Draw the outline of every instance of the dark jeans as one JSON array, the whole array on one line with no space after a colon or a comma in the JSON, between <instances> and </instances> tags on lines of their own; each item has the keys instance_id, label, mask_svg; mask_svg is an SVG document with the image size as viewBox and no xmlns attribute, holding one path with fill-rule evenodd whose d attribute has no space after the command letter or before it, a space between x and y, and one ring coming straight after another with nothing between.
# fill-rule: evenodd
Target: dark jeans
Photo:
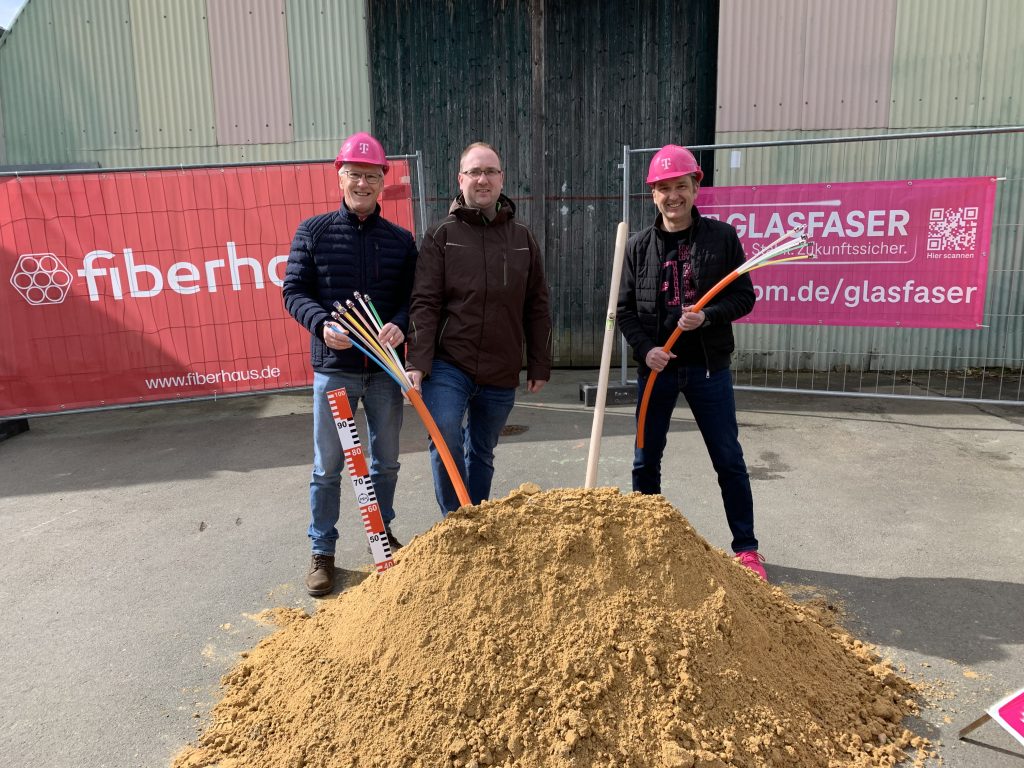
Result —
<instances>
[{"instance_id":1,"label":"dark jeans","mask_svg":"<svg viewBox=\"0 0 1024 768\"><path fill-rule=\"evenodd\" d=\"M515 401L515 388L478 385L466 374L454 365L434 359L430 376L424 380L422 387L423 400L444 439L474 505L489 497L494 470L494 451ZM462 506L432 440L429 449L436 496L443 517Z\"/></svg>"},{"instance_id":2,"label":"dark jeans","mask_svg":"<svg viewBox=\"0 0 1024 768\"><path fill-rule=\"evenodd\" d=\"M648 494L661 494L661 461L665 450L672 413L680 392L684 396L702 436L718 478L727 519L733 537L732 548L734 552L758 549L758 542L754 535L753 504L749 477L738 438L738 429L731 371L727 368L709 374L704 367L680 367L676 370L663 371L655 378L646 416L644 449L635 449L632 477L633 490ZM641 374L638 381L639 394L637 412L648 377Z\"/></svg>"}]
</instances>

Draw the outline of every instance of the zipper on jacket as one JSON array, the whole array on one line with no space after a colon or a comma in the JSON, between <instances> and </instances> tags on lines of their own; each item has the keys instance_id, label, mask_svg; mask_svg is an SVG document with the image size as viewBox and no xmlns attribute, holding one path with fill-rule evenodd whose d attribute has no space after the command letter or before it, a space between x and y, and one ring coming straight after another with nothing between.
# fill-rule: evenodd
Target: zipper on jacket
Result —
<instances>
[{"instance_id":1,"label":"zipper on jacket","mask_svg":"<svg viewBox=\"0 0 1024 768\"><path fill-rule=\"evenodd\" d=\"M692 277L695 289L697 287L699 274L701 269L701 265L697 257L697 252L694 246L696 237L697 226L700 220L696 219L691 226L689 236L690 258L693 271ZM701 332L699 336L702 350L705 360L706 373L705 378L706 380L710 379L710 359L706 347L704 334ZM694 330L699 331L700 327Z\"/></svg>"},{"instance_id":2,"label":"zipper on jacket","mask_svg":"<svg viewBox=\"0 0 1024 768\"><path fill-rule=\"evenodd\" d=\"M360 285L365 293L368 279L367 272L367 261L365 231L365 221L359 221L357 228L359 234L361 259L360 270ZM368 374L370 367L370 361L366 354L362 354L363 362L363 371Z\"/></svg>"},{"instance_id":3,"label":"zipper on jacket","mask_svg":"<svg viewBox=\"0 0 1024 768\"><path fill-rule=\"evenodd\" d=\"M482 270L483 276L482 320L479 331L475 357L472 363L471 375L475 376L480 367L481 350L486 348L485 341L488 317L487 310L489 303L489 291L490 287L489 276L489 264L487 260L487 229L491 224L484 218L485 224L481 231L481 251L484 255ZM442 326L442 335L445 330Z\"/></svg>"}]
</instances>

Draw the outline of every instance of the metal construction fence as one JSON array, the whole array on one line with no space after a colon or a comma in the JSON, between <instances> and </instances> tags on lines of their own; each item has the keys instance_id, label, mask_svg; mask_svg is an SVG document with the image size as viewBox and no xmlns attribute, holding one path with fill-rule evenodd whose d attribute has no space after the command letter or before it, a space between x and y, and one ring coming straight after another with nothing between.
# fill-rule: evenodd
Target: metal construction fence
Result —
<instances>
[{"instance_id":1,"label":"metal construction fence","mask_svg":"<svg viewBox=\"0 0 1024 768\"><path fill-rule=\"evenodd\" d=\"M226 397L307 387L312 379L308 332L287 313L281 291L294 236L301 221L337 209L342 195L332 160L134 168L92 169L0 174L0 319L9 336L0 353L0 419ZM426 224L422 155L393 155L378 198L385 217L421 235Z\"/></svg>"},{"instance_id":2,"label":"metal construction fence","mask_svg":"<svg viewBox=\"0 0 1024 768\"><path fill-rule=\"evenodd\" d=\"M858 325L738 323L734 327L737 343L732 365L737 388L837 395L961 401L1024 405L1024 126L926 132L832 136L827 138L750 141L689 147L716 187L755 187L770 185L839 185L850 182L900 182L928 179L961 179L987 177L996 184L983 319L973 327L871 327L867 322ZM644 180L650 158L659 148L635 148L625 145L622 153L623 215L632 235L653 223L656 212ZM622 349L622 381L626 382L626 354Z\"/></svg>"}]
</instances>

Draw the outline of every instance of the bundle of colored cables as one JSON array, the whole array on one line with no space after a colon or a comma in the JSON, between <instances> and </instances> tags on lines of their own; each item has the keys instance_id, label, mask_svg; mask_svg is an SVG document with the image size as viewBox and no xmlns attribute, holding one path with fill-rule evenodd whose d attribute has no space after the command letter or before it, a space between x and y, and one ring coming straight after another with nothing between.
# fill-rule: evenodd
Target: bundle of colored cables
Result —
<instances>
[{"instance_id":1,"label":"bundle of colored cables","mask_svg":"<svg viewBox=\"0 0 1024 768\"><path fill-rule=\"evenodd\" d=\"M688 311L694 313L700 312L717 294L740 276L760 268L809 258L812 253L793 253L810 245L810 241L806 236L804 227L800 226L787 232L767 246L759 255L747 260L719 281ZM652 370L647 380L638 413L637 426L636 447L640 449L644 448L644 433L646 414L654 381L658 373ZM682 332L682 328L677 327L661 349L668 354Z\"/></svg>"},{"instance_id":2,"label":"bundle of colored cables","mask_svg":"<svg viewBox=\"0 0 1024 768\"><path fill-rule=\"evenodd\" d=\"M334 303L335 311L330 314L345 329L352 344L377 364L398 384L406 398L410 401L426 427L447 471L460 502L464 505L471 505L471 500L449 450L420 394L413 386L406 373L397 353L390 343L382 344L379 340L383 324L369 296L354 292L355 301L347 300L344 306L339 302Z\"/></svg>"}]
</instances>

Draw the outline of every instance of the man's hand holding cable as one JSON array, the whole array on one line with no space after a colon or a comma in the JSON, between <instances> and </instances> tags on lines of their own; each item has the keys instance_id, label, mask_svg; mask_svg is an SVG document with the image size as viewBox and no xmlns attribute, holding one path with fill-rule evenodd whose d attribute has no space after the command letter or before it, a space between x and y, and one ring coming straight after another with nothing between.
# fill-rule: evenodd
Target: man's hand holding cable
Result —
<instances>
[{"instance_id":1,"label":"man's hand holding cable","mask_svg":"<svg viewBox=\"0 0 1024 768\"><path fill-rule=\"evenodd\" d=\"M389 344L394 348L399 346L404 342L405 338L403 333L400 328L392 323L387 323L383 325L377 339L382 345Z\"/></svg>"},{"instance_id":2,"label":"man's hand holding cable","mask_svg":"<svg viewBox=\"0 0 1024 768\"><path fill-rule=\"evenodd\" d=\"M423 372L417 369L407 368L406 371L407 376L414 389L421 392L421 386L423 378Z\"/></svg>"},{"instance_id":3,"label":"man's hand holding cable","mask_svg":"<svg viewBox=\"0 0 1024 768\"><path fill-rule=\"evenodd\" d=\"M645 358L646 365L654 372L661 372L666 366L670 360L677 356L671 352L667 353L660 347L655 347L648 352Z\"/></svg>"},{"instance_id":4,"label":"man's hand holding cable","mask_svg":"<svg viewBox=\"0 0 1024 768\"><path fill-rule=\"evenodd\" d=\"M677 324L682 331L689 331L700 327L706 322L706 317L703 310L695 313L688 310L691 308L684 308L683 313Z\"/></svg>"},{"instance_id":5,"label":"man's hand holding cable","mask_svg":"<svg viewBox=\"0 0 1024 768\"><path fill-rule=\"evenodd\" d=\"M328 322L324 325L322 334L324 343L331 349L342 350L351 348L353 346L346 331L336 324Z\"/></svg>"}]
</instances>

